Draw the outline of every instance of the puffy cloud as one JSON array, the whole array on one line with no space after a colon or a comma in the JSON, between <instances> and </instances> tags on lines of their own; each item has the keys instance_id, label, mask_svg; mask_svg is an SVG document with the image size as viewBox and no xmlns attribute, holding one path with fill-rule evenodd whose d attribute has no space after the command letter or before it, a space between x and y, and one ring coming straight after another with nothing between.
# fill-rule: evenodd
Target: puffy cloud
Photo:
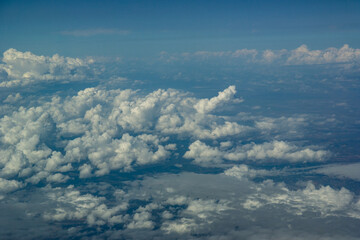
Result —
<instances>
[{"instance_id":1,"label":"puffy cloud","mask_svg":"<svg viewBox=\"0 0 360 240\"><path fill-rule=\"evenodd\" d=\"M354 195L348 190L342 187L340 190L336 190L328 186L321 186L317 189L310 181L304 189L292 191L283 186L276 187L277 189L277 193L272 193L268 194L264 193L256 193L248 197L242 206L248 210L252 210L271 205L272 206L277 205L285 207L288 212L298 215L302 215L305 211L315 211L320 212L322 216L337 215L349 215L349 209L353 208ZM271 182L265 182L264 188L268 184L270 184L270 189L274 184Z\"/></svg>"},{"instance_id":2,"label":"puffy cloud","mask_svg":"<svg viewBox=\"0 0 360 240\"><path fill-rule=\"evenodd\" d=\"M14 180L9 180L1 178L0 179L0 193L5 193L9 192L14 191L24 186L23 185L21 182Z\"/></svg>"},{"instance_id":3,"label":"puffy cloud","mask_svg":"<svg viewBox=\"0 0 360 240\"><path fill-rule=\"evenodd\" d=\"M74 189L72 185L71 185L65 189L57 188L48 188L43 189L47 194L47 201L51 201L56 204L56 208L49 210L42 215L47 220L52 221L79 220L86 219L87 224L92 225L103 225L107 224L111 225L124 222L122 216L119 212L126 210L128 206L126 202L122 203L111 208L107 207L104 203L106 198L101 197L97 197L90 194L82 194L77 190Z\"/></svg>"},{"instance_id":4,"label":"puffy cloud","mask_svg":"<svg viewBox=\"0 0 360 240\"><path fill-rule=\"evenodd\" d=\"M228 205L229 204L227 201L223 200L218 201L212 200L204 200L198 199L200 200L192 200L188 205L185 211L184 210L184 214L188 214L196 216L202 219L205 219L210 222L212 221L210 216L214 214L220 214L224 211L231 209Z\"/></svg>"},{"instance_id":5,"label":"puffy cloud","mask_svg":"<svg viewBox=\"0 0 360 240\"><path fill-rule=\"evenodd\" d=\"M202 99L193 107L200 113L206 113L210 112L220 105L227 102L232 99L235 93L236 93L235 86L231 86L221 92L219 92L218 96L214 97L210 99Z\"/></svg>"},{"instance_id":6,"label":"puffy cloud","mask_svg":"<svg viewBox=\"0 0 360 240\"><path fill-rule=\"evenodd\" d=\"M284 49L280 50L274 50L268 49L260 52L255 49L240 49L233 51L219 51L215 52L207 51L203 51L191 53L185 53L178 55L172 55L162 54L162 59L166 59L168 61L189 60L196 60L200 61L209 60L222 60L227 59L233 61L240 61L252 64L270 64L274 63L282 65L299 65L335 63L359 63L360 59L360 49L356 49L352 48L347 44L340 48L329 48L322 50L311 50L304 44L293 50L288 50Z\"/></svg>"},{"instance_id":7,"label":"puffy cloud","mask_svg":"<svg viewBox=\"0 0 360 240\"><path fill-rule=\"evenodd\" d=\"M129 129L137 131L151 130L155 130L163 134L189 135L196 138L211 138L213 139L226 136L238 134L247 130L250 128L237 124L239 123L226 121L224 117L218 115L214 115L207 113L222 104L232 102L232 98L235 93L235 87L231 86L222 92L220 92L218 96L211 99L196 99L187 96L189 95L172 89L166 90L158 90L143 97L130 98L118 103L111 113L110 118L116 120L118 125L125 129ZM115 100L118 101L124 96Z\"/></svg>"},{"instance_id":8,"label":"puffy cloud","mask_svg":"<svg viewBox=\"0 0 360 240\"><path fill-rule=\"evenodd\" d=\"M22 205L28 205L27 215L40 216L51 224L55 222L69 231L66 236L76 236L81 233L85 236L116 238L121 236L131 239L141 239L149 235L160 238L195 239L205 236L208 238L220 236L225 239L237 236L244 236L248 239L256 239L261 236L268 240L275 236L286 239L293 236L297 239L304 239L308 237L316 239L333 239L327 236L340 236L344 239L356 239L358 233L353 231L353 226L357 223L360 210L358 197L346 189L335 189L328 186L320 186L316 187L310 182L304 187L294 190L289 189L284 183L275 183L271 181L257 182L236 177L232 174L200 174L183 172L179 174L160 174L139 180L126 182L120 189L112 187L107 184L100 182L81 187L54 188L47 186L40 189L36 189L22 198ZM76 229L66 226L70 219ZM230 172L238 172L239 169L233 168ZM31 195L34 201L26 201ZM318 230L326 228L326 232ZM94 233L92 227L98 230ZM242 173L244 168L240 166ZM274 217L278 220L273 222Z\"/></svg>"},{"instance_id":9,"label":"puffy cloud","mask_svg":"<svg viewBox=\"0 0 360 240\"><path fill-rule=\"evenodd\" d=\"M330 48L323 50L309 50L306 45L302 45L296 49L291 51L290 55L287 60L287 64L312 64L335 63L358 62L360 59L360 49L355 49L348 47L350 46L346 44L339 49L335 48Z\"/></svg>"},{"instance_id":10,"label":"puffy cloud","mask_svg":"<svg viewBox=\"0 0 360 240\"><path fill-rule=\"evenodd\" d=\"M131 222L127 224L127 228L130 229L152 229L155 227L155 223L151 220L152 217L151 210L153 210L155 205L155 209L157 209L159 207L155 204L150 204L145 207L139 207L136 212L132 217L132 221Z\"/></svg>"},{"instance_id":11,"label":"puffy cloud","mask_svg":"<svg viewBox=\"0 0 360 240\"><path fill-rule=\"evenodd\" d=\"M2 60L5 63L0 65L0 70L6 72L6 76L2 77L4 81L0 82L0 87L10 87L20 85L25 85L39 81L51 81L58 80L67 81L80 80L87 76L90 71L89 66L93 61L92 59L86 61L78 58L63 57L56 54L51 57L36 55L30 52L21 52L14 49L10 49L4 52Z\"/></svg>"},{"instance_id":12,"label":"puffy cloud","mask_svg":"<svg viewBox=\"0 0 360 240\"><path fill-rule=\"evenodd\" d=\"M167 209L166 216L170 212L170 219L164 218L157 224L161 226L160 230L168 236L187 239L191 236L226 236L229 232L234 231L241 236L247 236L247 239L257 239L260 235L270 240L272 235L267 231L274 228L280 231L274 235L280 236L294 236L300 239L306 239L306 235L315 239L334 235L340 235L350 239L358 234L353 232L351 228L358 218L359 203L358 197L345 188L337 189L327 186L316 186L309 181L305 187L300 187L296 190L290 189L283 183L275 183L270 180L255 182L248 179L246 180L243 175L239 177L234 173L250 171L242 166L240 167L227 170L224 174L202 174L188 173L160 175L156 177L148 177L135 184L136 188L131 188L127 195L136 196L143 200L151 200L153 204L158 203L156 209ZM327 232L317 231L324 226ZM262 171L253 174L263 175ZM279 221L273 222L275 216ZM283 228L286 233L281 234ZM331 229L326 228L331 225Z\"/></svg>"},{"instance_id":13,"label":"puffy cloud","mask_svg":"<svg viewBox=\"0 0 360 240\"><path fill-rule=\"evenodd\" d=\"M14 103L22 99L22 97L20 93L15 93L17 94L12 94L8 95L8 97L3 101L6 103Z\"/></svg>"},{"instance_id":14,"label":"puffy cloud","mask_svg":"<svg viewBox=\"0 0 360 240\"><path fill-rule=\"evenodd\" d=\"M261 161L272 161L277 160L293 162L310 162L323 161L329 156L329 152L322 150L314 150L310 148L302 148L292 144L282 141L278 141L266 142L262 144L258 144L252 143L239 146L229 150L222 150L217 147L211 147L198 140L189 145L189 149L184 155L185 158L194 159L194 163L202 165L209 165L223 162L223 160L240 161L248 160Z\"/></svg>"},{"instance_id":15,"label":"puffy cloud","mask_svg":"<svg viewBox=\"0 0 360 240\"><path fill-rule=\"evenodd\" d=\"M83 136L70 141L65 148L66 152L65 157L69 158L72 161L89 159L90 163L96 168L95 175L99 176L107 174L112 170L132 171L133 166L155 163L159 161L164 160L169 156L170 152L167 151L164 146L159 144L160 140L156 136L150 135L140 135L133 137L126 133L122 135L121 139L113 139L108 134L96 135L87 134ZM91 175L91 167L88 165L82 165L80 173L80 177L86 177Z\"/></svg>"},{"instance_id":16,"label":"puffy cloud","mask_svg":"<svg viewBox=\"0 0 360 240\"><path fill-rule=\"evenodd\" d=\"M258 170L249 168L247 165L243 164L230 168L223 172L226 176L230 176L235 177L239 179L251 179L257 177L270 176L279 174L279 171L275 170L270 170L272 171L260 169Z\"/></svg>"},{"instance_id":17,"label":"puffy cloud","mask_svg":"<svg viewBox=\"0 0 360 240\"><path fill-rule=\"evenodd\" d=\"M123 174L132 177L125 182L120 180L122 174L111 174L112 171L134 171L148 164L162 164L161 169L167 169L182 160L180 153L186 158L194 159L193 163L209 166L217 166L222 163L251 160L255 163L265 161L300 162L323 161L329 153L314 146L306 147L298 146L288 141L271 140L260 144L253 143L241 144L241 140L248 142L254 139L262 142L272 137L272 133L282 136L279 124L289 129L305 126L304 118L284 118L278 119L251 117L247 119L236 116L223 116L220 107L234 102L235 87L231 86L212 98L201 100L183 92L172 89L155 91L148 94L130 90L108 90L96 88L87 88L72 96L62 98L55 96L50 100L43 99L26 107L22 107L0 119L0 188L3 193L15 195L10 201L16 202L17 196L26 195L30 191L21 188L26 185L35 190L29 196L38 196L41 207L31 210L36 201L26 203L29 216L41 216L47 221L65 223L72 220L76 226L69 231L86 234L92 225L97 227L96 237L112 238L126 237L139 239L137 234L151 232L154 236L186 239L219 234L231 231L238 226L245 229L252 223L261 225L265 221L258 217L274 206L276 216L286 213L281 225L306 211L321 213L323 217L331 216L356 218L358 211L354 194L345 189L338 190L324 186L316 187L310 184L305 189L291 190L283 184L257 183L250 179L277 175L278 171L253 168L243 165L234 166L221 174L199 174L193 173L159 174L154 177L141 176L140 180L133 180L139 172ZM114 186L105 187L100 183L109 179ZM39 190L39 182L50 185ZM77 186L64 187L70 181ZM191 171L199 167L186 165ZM272 224L266 223L265 228L269 229Z\"/></svg>"},{"instance_id":18,"label":"puffy cloud","mask_svg":"<svg viewBox=\"0 0 360 240\"><path fill-rule=\"evenodd\" d=\"M224 103L234 102L235 87L231 86L210 99L196 99L188 94L174 90L158 90L144 96L130 90L102 90L95 88L88 88L80 91L74 96L63 99L55 96L49 101L40 102L32 107L21 107L16 111L0 119L0 140L3 145L0 150L3 154L0 173L2 177L23 177L25 181L35 184L44 180L55 183L65 182L70 179L66 172L79 171L79 178L85 178L96 176L103 176L113 170L131 171L136 167L160 162L170 157L172 151L177 150L176 144L169 142L169 135L178 138L189 137L205 139L214 139L244 133L250 128L227 120L224 116L208 113Z\"/></svg>"},{"instance_id":19,"label":"puffy cloud","mask_svg":"<svg viewBox=\"0 0 360 240\"><path fill-rule=\"evenodd\" d=\"M179 234L182 234L194 231L196 228L197 230L197 225L193 219L185 218L178 219L180 220L170 222L166 222L163 224L161 229L165 232L169 234L175 232Z\"/></svg>"}]
</instances>

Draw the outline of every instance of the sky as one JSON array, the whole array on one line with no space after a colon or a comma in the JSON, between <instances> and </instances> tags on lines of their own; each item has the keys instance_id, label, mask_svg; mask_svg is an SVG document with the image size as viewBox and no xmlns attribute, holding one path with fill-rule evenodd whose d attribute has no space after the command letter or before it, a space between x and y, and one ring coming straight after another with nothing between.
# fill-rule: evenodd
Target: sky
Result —
<instances>
[{"instance_id":1,"label":"sky","mask_svg":"<svg viewBox=\"0 0 360 240\"><path fill-rule=\"evenodd\" d=\"M5 1L0 1L0 239L137 239L252 240L290 239L301 240L360 240L360 76L360 1L73 1Z\"/></svg>"},{"instance_id":2,"label":"sky","mask_svg":"<svg viewBox=\"0 0 360 240\"><path fill-rule=\"evenodd\" d=\"M0 2L0 33L2 37L0 41L2 51L6 50L11 47L24 51L30 48L37 53L50 55L57 53L68 56L127 56L136 57L153 55L161 51L178 52L204 50L234 50L238 48L277 49L298 47L305 42L311 47L319 49L342 46L345 42L354 47L359 47L359 26L360 18L358 13L360 6L359 1L212 1L100 1L4 1Z\"/></svg>"}]
</instances>

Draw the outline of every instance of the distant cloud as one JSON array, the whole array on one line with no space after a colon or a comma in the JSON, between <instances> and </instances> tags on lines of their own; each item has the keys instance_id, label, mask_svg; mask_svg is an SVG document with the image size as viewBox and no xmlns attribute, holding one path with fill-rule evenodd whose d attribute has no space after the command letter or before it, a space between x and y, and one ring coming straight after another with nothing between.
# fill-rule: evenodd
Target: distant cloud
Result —
<instances>
[{"instance_id":1,"label":"distant cloud","mask_svg":"<svg viewBox=\"0 0 360 240\"><path fill-rule=\"evenodd\" d=\"M341 63L360 63L360 49L356 49L352 48L347 44L340 48L335 48L333 47L322 50L311 50L304 44L293 50L281 49L283 50L274 50L268 49L263 51L259 51L255 49L240 49L233 51L199 51L191 53L188 52L179 54L169 54L165 52L160 53L161 59L167 62L172 62L181 60L185 60L189 61L193 60L198 61L204 61L221 59L222 61L228 59L232 61L239 61L251 64L267 64L290 65L305 65L318 64Z\"/></svg>"},{"instance_id":2,"label":"distant cloud","mask_svg":"<svg viewBox=\"0 0 360 240\"><path fill-rule=\"evenodd\" d=\"M86 37L98 35L128 35L129 33L130 32L126 30L112 29L108 29L99 28L95 29L91 29L77 30L61 31L60 34L64 35L68 35L78 37Z\"/></svg>"},{"instance_id":3,"label":"distant cloud","mask_svg":"<svg viewBox=\"0 0 360 240\"><path fill-rule=\"evenodd\" d=\"M309 64L337 63L358 62L360 61L360 49L356 49L350 48L348 44L345 44L344 46L338 49L336 48L330 48L323 50L309 50L306 45L302 45L296 49L291 51L287 59L286 63L290 65Z\"/></svg>"},{"instance_id":4,"label":"distant cloud","mask_svg":"<svg viewBox=\"0 0 360 240\"><path fill-rule=\"evenodd\" d=\"M329 152L322 150L314 150L310 148L302 148L283 141L277 141L267 142L260 144L250 143L252 144L239 145L237 148L229 150L224 150L214 147L209 146L198 140L189 145L189 150L185 153L184 157L190 159L194 159L194 163L199 165L210 166L222 162L224 159L232 161L250 160L255 161L273 161L306 162L320 162L325 160L329 156Z\"/></svg>"},{"instance_id":5,"label":"distant cloud","mask_svg":"<svg viewBox=\"0 0 360 240\"><path fill-rule=\"evenodd\" d=\"M56 54L51 57L47 56L36 55L30 52L22 52L12 48L4 52L2 60L3 64L0 63L0 72L4 73L0 77L0 87L7 87L22 86L41 81L66 81L81 80L90 75L93 75L93 71L89 66L95 62L92 58L86 59L64 57Z\"/></svg>"}]
</instances>

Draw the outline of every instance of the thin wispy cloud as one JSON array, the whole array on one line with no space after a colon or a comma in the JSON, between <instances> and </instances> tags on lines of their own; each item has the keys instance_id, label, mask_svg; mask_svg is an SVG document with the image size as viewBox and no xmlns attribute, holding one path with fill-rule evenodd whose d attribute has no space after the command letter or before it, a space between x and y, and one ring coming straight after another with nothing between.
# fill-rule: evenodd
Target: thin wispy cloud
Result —
<instances>
[{"instance_id":1,"label":"thin wispy cloud","mask_svg":"<svg viewBox=\"0 0 360 240\"><path fill-rule=\"evenodd\" d=\"M85 29L71 30L61 31L60 34L62 35L66 35L78 37L86 37L100 35L128 35L130 31L126 30L114 29L97 28L95 28L97 29Z\"/></svg>"}]
</instances>

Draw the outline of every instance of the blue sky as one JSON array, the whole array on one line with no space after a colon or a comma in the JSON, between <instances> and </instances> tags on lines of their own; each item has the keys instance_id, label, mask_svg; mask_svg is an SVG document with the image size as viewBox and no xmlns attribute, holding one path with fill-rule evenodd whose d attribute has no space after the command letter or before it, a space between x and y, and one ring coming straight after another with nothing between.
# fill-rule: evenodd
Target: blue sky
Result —
<instances>
[{"instance_id":1,"label":"blue sky","mask_svg":"<svg viewBox=\"0 0 360 240\"><path fill-rule=\"evenodd\" d=\"M31 50L39 54L52 54L57 53L69 56L85 56L89 55L100 56L125 56L138 57L154 55L162 51L177 52L205 50L209 51L232 50L244 48L271 49L294 48L304 43L313 48L339 47L346 43L353 47L359 47L360 37L360 1L173 1L15 1L4 1L0 2L0 46L2 51L12 47L21 50Z\"/></svg>"}]
</instances>

